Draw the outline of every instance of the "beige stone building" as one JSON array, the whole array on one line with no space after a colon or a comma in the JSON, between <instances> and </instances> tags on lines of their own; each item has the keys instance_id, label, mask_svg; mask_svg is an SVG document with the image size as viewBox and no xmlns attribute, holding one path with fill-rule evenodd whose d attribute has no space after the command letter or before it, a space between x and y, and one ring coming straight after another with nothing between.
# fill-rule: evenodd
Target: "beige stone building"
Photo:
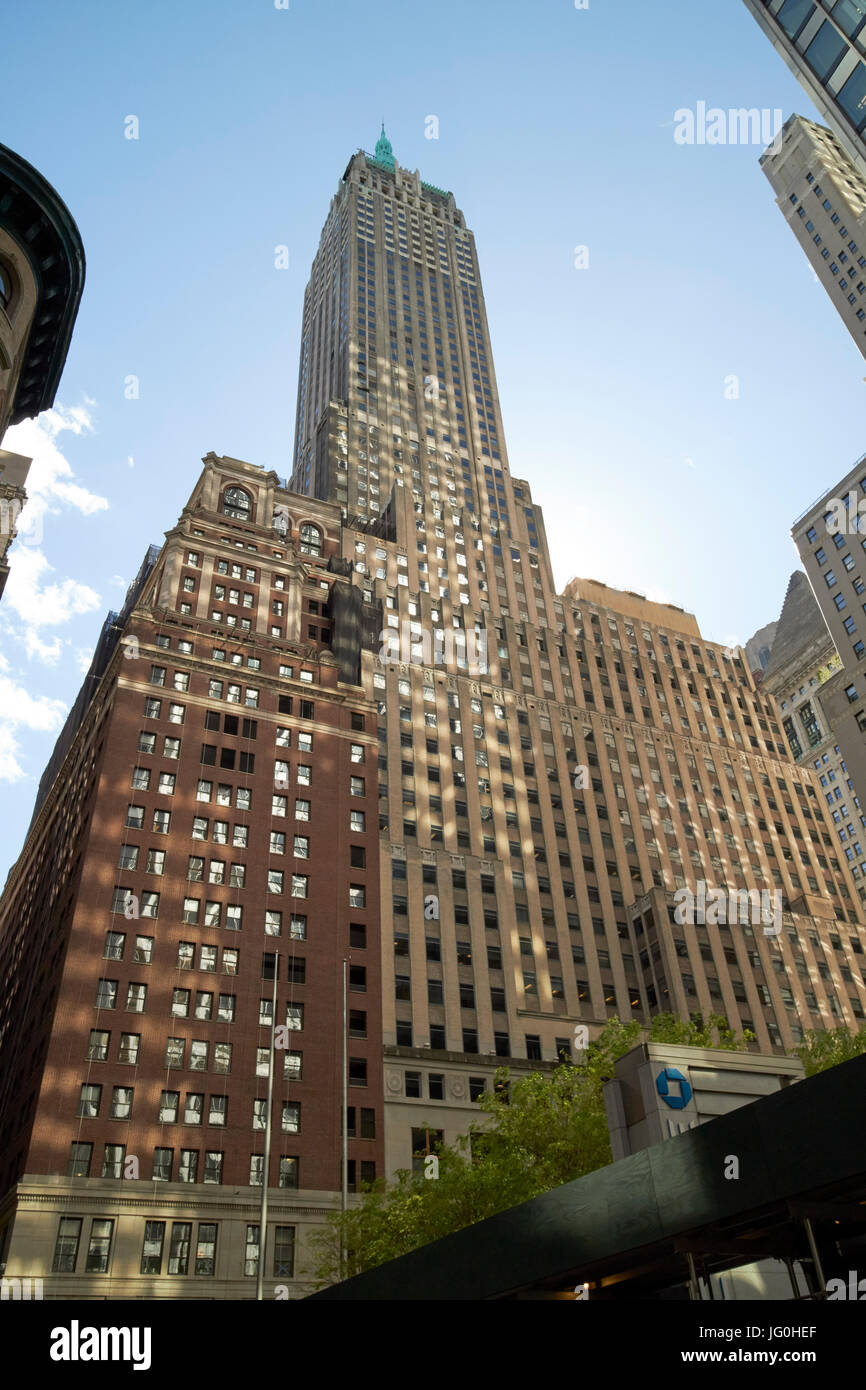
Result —
<instances>
[{"instance_id":1,"label":"beige stone building","mask_svg":"<svg viewBox=\"0 0 866 1390\"><path fill-rule=\"evenodd\" d=\"M859 896L866 901L866 818L862 809L866 795L866 682L863 669L866 658L866 577L866 565L861 528L866 527L866 459L861 459L835 486L827 490L796 522L791 530L817 603L842 666L821 689L821 704L845 765L844 796L837 795L841 785L821 787L835 823L849 836L843 852L858 882Z\"/></svg>"},{"instance_id":2,"label":"beige stone building","mask_svg":"<svg viewBox=\"0 0 866 1390\"><path fill-rule=\"evenodd\" d=\"M806 255L815 274L845 324L861 354L866 355L866 176L856 168L832 131L796 115L789 118L783 128L780 147L772 146L761 157L761 166L775 192L777 204Z\"/></svg>"}]
</instances>

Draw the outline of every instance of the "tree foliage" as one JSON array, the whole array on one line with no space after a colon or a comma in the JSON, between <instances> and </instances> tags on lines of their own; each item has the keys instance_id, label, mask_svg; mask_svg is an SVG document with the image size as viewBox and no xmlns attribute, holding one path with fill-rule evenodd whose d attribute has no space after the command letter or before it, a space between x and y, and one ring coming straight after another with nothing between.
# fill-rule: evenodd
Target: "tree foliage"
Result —
<instances>
[{"instance_id":1,"label":"tree foliage","mask_svg":"<svg viewBox=\"0 0 866 1390\"><path fill-rule=\"evenodd\" d=\"M797 1055L803 1063L807 1078L842 1062L847 1061L866 1052L866 1027L853 1034L849 1028L843 1026L834 1030L822 1031L810 1031L806 1033L802 1044L795 1049Z\"/></svg>"},{"instance_id":2,"label":"tree foliage","mask_svg":"<svg viewBox=\"0 0 866 1390\"><path fill-rule=\"evenodd\" d=\"M438 1176L434 1179L403 1169L388 1187L382 1181L362 1195L359 1205L333 1216L309 1238L314 1263L308 1273L319 1286L364 1271L604 1166L612 1160L603 1096L603 1080L613 1076L615 1061L638 1044L644 1031L638 1022L610 1019L576 1064L565 1063L550 1071L513 1074L506 1068L497 1070L493 1086L477 1103L481 1118L472 1123L466 1135L438 1151ZM703 1047L746 1048L753 1035L737 1038L722 1016L695 1017L687 1022L665 1013L653 1019L649 1040ZM418 1124L436 1123L419 1114Z\"/></svg>"}]
</instances>

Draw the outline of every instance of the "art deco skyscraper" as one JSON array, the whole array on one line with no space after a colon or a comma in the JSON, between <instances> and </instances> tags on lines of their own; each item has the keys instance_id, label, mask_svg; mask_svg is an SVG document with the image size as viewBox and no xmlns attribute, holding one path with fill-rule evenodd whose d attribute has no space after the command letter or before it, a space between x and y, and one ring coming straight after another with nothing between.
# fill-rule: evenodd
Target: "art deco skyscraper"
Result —
<instances>
[{"instance_id":1,"label":"art deco skyscraper","mask_svg":"<svg viewBox=\"0 0 866 1390\"><path fill-rule=\"evenodd\" d=\"M745 0L745 4L803 87L830 128L840 141L862 176L866 176L866 8L862 0Z\"/></svg>"},{"instance_id":2,"label":"art deco skyscraper","mask_svg":"<svg viewBox=\"0 0 866 1390\"><path fill-rule=\"evenodd\" d=\"M516 1068L548 1067L574 1053L575 1027L592 1032L612 1015L644 1018L664 1008L725 1011L735 1027L753 1027L761 1047L790 1047L804 1028L862 1016L866 996L855 958L863 952L852 874L837 854L810 768L794 768L773 708L737 656L704 640L692 615L584 580L555 589L540 509L509 470L475 242L453 197L400 167L383 132L373 154L353 155L331 205L305 297L293 486L339 504L345 518L343 549L363 598L363 628L381 635L363 654L361 681L379 709L379 778L387 1167L421 1165L429 1145L463 1130L499 1059ZM633 933L634 906L654 892L657 922L668 919L672 891L698 879L781 891L785 902L785 939L748 941L753 929L701 927L688 943L675 932L664 979ZM792 933L840 955L837 998L795 983L800 967L819 977L818 964L789 957ZM486 665L472 665L472 635L486 636ZM459 639L454 660L445 649L452 635Z\"/></svg>"}]
</instances>

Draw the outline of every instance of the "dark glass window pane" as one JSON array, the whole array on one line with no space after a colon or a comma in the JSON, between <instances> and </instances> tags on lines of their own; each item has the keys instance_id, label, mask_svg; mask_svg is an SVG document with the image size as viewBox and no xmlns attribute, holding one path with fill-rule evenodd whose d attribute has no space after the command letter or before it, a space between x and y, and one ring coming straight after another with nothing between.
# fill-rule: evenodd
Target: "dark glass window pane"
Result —
<instances>
[{"instance_id":1,"label":"dark glass window pane","mask_svg":"<svg viewBox=\"0 0 866 1390\"><path fill-rule=\"evenodd\" d=\"M825 21L805 52L805 58L817 77L823 82L830 76L841 58L847 51L847 45L829 21Z\"/></svg>"},{"instance_id":2,"label":"dark glass window pane","mask_svg":"<svg viewBox=\"0 0 866 1390\"><path fill-rule=\"evenodd\" d=\"M861 131L866 123L866 65L860 62L840 91L837 98L840 107L858 131Z\"/></svg>"},{"instance_id":3,"label":"dark glass window pane","mask_svg":"<svg viewBox=\"0 0 866 1390\"><path fill-rule=\"evenodd\" d=\"M784 32L793 39L802 27L804 22L813 14L815 7L813 0L786 0L778 15L778 21Z\"/></svg>"},{"instance_id":4,"label":"dark glass window pane","mask_svg":"<svg viewBox=\"0 0 866 1390\"><path fill-rule=\"evenodd\" d=\"M857 31L866 16L866 4L861 0L838 0L832 10L833 18L845 34L852 37Z\"/></svg>"}]
</instances>

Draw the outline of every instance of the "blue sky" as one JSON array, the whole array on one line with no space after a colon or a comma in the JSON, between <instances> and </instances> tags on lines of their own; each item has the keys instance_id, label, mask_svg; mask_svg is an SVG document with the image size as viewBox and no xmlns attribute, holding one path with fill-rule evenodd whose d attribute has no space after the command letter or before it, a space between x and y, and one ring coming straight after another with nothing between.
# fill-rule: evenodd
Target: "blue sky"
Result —
<instances>
[{"instance_id":1,"label":"blue sky","mask_svg":"<svg viewBox=\"0 0 866 1390\"><path fill-rule=\"evenodd\" d=\"M581 11L569 0L442 0L434 6L405 0L291 0L287 10L268 0L150 0L146 6L30 0L4 22L4 118L0 139L43 171L67 203L82 232L88 263L86 289L54 414L8 433L4 447L35 453L31 544L17 544L0 623L0 872L19 852L39 777L108 608L117 608L147 546L173 524L210 449L290 473L302 290L330 200L353 149L373 147L383 116L399 162L454 192L477 238L512 472L529 479L545 514L557 584L583 574L694 610L708 638L740 642L778 614L796 555L788 533L792 520L861 456L866 367L776 208L753 146L679 146L673 139L675 111L698 104L816 113L740 0L710 5L689 0L593 0ZM275 246L289 246L289 269L274 269ZM139 118L139 140L123 137L127 116ZM589 267L575 269L574 247L589 247ZM725 399L725 377L738 377L739 399ZM438 116L439 139L424 138L427 116ZM138 377L139 399L126 398L128 377Z\"/></svg>"}]
</instances>

